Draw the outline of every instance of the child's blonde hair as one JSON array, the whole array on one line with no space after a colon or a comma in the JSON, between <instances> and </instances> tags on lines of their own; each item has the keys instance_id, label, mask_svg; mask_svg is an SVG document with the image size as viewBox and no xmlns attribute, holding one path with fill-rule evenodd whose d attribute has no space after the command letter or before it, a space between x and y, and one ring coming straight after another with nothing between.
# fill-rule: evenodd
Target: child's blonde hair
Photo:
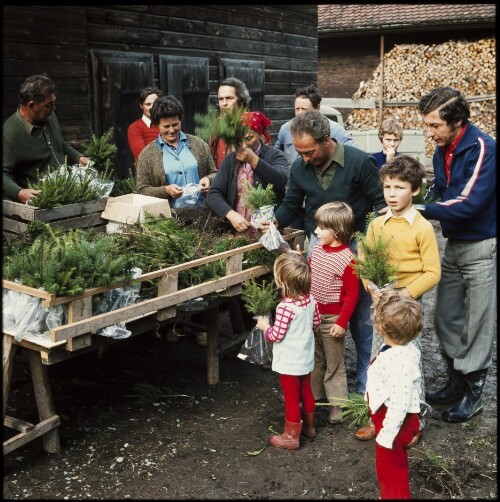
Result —
<instances>
[{"instance_id":1,"label":"child's blonde hair","mask_svg":"<svg viewBox=\"0 0 500 502\"><path fill-rule=\"evenodd\" d=\"M422 319L423 315L422 308L419 302L411 298L403 297L399 291L394 289L388 289L380 294L376 302L374 302L374 324L377 330L396 342L401 345L405 345L417 337L422 329Z\"/></svg>"},{"instance_id":2,"label":"child's blonde hair","mask_svg":"<svg viewBox=\"0 0 500 502\"><path fill-rule=\"evenodd\" d=\"M311 269L306 257L295 252L289 252L281 255L277 258L274 264L274 275L276 284L282 291L283 296L292 298L298 300L301 296L308 295L311 289Z\"/></svg>"},{"instance_id":3,"label":"child's blonde hair","mask_svg":"<svg viewBox=\"0 0 500 502\"><path fill-rule=\"evenodd\" d=\"M350 205L344 202L338 201L334 201L325 204L319 207L315 214L315 219L316 223L320 228L331 231L336 239L342 243L348 245L352 238L354 230L355 219L354 214Z\"/></svg>"},{"instance_id":4,"label":"child's blonde hair","mask_svg":"<svg viewBox=\"0 0 500 502\"><path fill-rule=\"evenodd\" d=\"M403 136L403 128L400 123L393 119L387 119L382 122L378 132L378 137L381 142L384 134L392 134L398 137L399 140L402 140Z\"/></svg>"}]
</instances>

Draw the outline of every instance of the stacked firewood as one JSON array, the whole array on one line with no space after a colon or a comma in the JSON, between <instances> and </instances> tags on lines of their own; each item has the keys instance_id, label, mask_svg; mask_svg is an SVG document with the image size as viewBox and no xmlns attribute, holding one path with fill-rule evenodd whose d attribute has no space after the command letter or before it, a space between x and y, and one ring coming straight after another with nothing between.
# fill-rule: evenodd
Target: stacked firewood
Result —
<instances>
[{"instance_id":1,"label":"stacked firewood","mask_svg":"<svg viewBox=\"0 0 500 502\"><path fill-rule=\"evenodd\" d=\"M405 129L420 129L424 125L416 105L421 97L433 89L445 85L459 89L469 101L471 109L471 121L481 129L496 138L496 38L486 38L476 42L458 41L451 41L441 44L425 45L411 44L397 45L384 56L383 79L383 118L394 118L400 121ZM346 129L379 129L379 107L375 109L354 109L346 121ZM368 82L362 82L353 99L361 98L375 100L378 104L380 97L381 64L379 65ZM435 148L435 144L426 140L426 153L429 157ZM402 103L395 106L387 103ZM416 103L410 105L405 102Z\"/></svg>"}]
</instances>

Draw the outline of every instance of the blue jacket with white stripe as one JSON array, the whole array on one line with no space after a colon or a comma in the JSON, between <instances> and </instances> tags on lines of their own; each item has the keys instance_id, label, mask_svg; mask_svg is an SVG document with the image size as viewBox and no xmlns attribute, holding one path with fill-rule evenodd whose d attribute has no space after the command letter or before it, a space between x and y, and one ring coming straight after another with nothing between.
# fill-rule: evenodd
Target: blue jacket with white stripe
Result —
<instances>
[{"instance_id":1,"label":"blue jacket with white stripe","mask_svg":"<svg viewBox=\"0 0 500 502\"><path fill-rule=\"evenodd\" d=\"M441 147L437 147L433 157L434 179L426 198L437 201L426 204L424 213L426 218L440 220L443 236L447 238L465 240L483 240L496 236L496 141L468 121L466 131L456 147L451 165L449 185L446 179L444 153Z\"/></svg>"}]
</instances>

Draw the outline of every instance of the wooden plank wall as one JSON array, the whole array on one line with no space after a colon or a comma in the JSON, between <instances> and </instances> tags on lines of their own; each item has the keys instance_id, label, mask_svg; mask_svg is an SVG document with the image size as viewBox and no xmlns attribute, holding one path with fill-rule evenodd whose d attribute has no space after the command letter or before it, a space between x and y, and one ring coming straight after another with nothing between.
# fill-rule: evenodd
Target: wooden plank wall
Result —
<instances>
[{"instance_id":1,"label":"wooden plank wall","mask_svg":"<svg viewBox=\"0 0 500 502\"><path fill-rule=\"evenodd\" d=\"M317 5L279 5L275 6L245 5L198 5L194 6L162 5L113 5L101 7L75 6L4 6L4 97L3 120L15 111L18 102L17 93L24 78L33 73L45 72L55 81L59 88L56 112L66 139L76 145L89 140L93 130L92 117L91 77L89 73L88 54L90 50L111 50L149 53L155 55L154 82L158 83L158 54L209 57L210 98L214 104L218 82L218 58L228 58L265 61L265 112L273 122L271 132L275 135L283 123L293 117L293 94L296 87L317 81Z\"/></svg>"},{"instance_id":2,"label":"wooden plank wall","mask_svg":"<svg viewBox=\"0 0 500 502\"><path fill-rule=\"evenodd\" d=\"M90 85L87 62L87 49L85 7L55 6L3 6L3 88L4 92L3 109L3 122L17 109L19 88L28 75L46 73L56 84L58 88L56 107L56 114L61 125L65 139L75 146L90 139L91 132Z\"/></svg>"}]
</instances>

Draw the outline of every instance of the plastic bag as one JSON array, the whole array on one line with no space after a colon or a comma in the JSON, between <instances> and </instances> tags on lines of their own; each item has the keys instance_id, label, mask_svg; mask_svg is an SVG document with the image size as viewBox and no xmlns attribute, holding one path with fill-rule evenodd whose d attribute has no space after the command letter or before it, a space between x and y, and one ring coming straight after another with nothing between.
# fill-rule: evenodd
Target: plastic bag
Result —
<instances>
[{"instance_id":1,"label":"plastic bag","mask_svg":"<svg viewBox=\"0 0 500 502\"><path fill-rule=\"evenodd\" d=\"M240 351L237 357L247 362L262 365L269 365L272 361L272 345L266 340L264 332L255 326L251 331L240 350Z\"/></svg>"},{"instance_id":2,"label":"plastic bag","mask_svg":"<svg viewBox=\"0 0 500 502\"><path fill-rule=\"evenodd\" d=\"M84 182L86 176L89 180L89 184L92 189L96 190L99 194L101 198L109 196L113 188L114 184L114 180L107 180L99 178L99 172L94 168L89 166L85 167L78 164L76 164L70 167L70 171L73 176L78 179L80 183Z\"/></svg>"},{"instance_id":3,"label":"plastic bag","mask_svg":"<svg viewBox=\"0 0 500 502\"><path fill-rule=\"evenodd\" d=\"M133 304L140 296L140 282L129 287L117 288L106 292L98 306L94 310L92 315L97 315L115 310ZM126 328L126 322L120 322L113 325L99 329L96 333L97 335L119 339L126 338L131 335L131 331ZM133 278L138 277L143 271L137 267L133 269Z\"/></svg>"},{"instance_id":4,"label":"plastic bag","mask_svg":"<svg viewBox=\"0 0 500 502\"><path fill-rule=\"evenodd\" d=\"M271 222L269 226L269 231L262 235L259 240L267 250L278 250L278 248L280 252L287 252L291 250L289 245L283 238L278 230L275 225Z\"/></svg>"},{"instance_id":5,"label":"plastic bag","mask_svg":"<svg viewBox=\"0 0 500 502\"><path fill-rule=\"evenodd\" d=\"M183 187L183 192L181 196L174 201L174 208L191 208L198 204L200 201L201 190L199 185L192 183L190 183Z\"/></svg>"},{"instance_id":6,"label":"plastic bag","mask_svg":"<svg viewBox=\"0 0 500 502\"><path fill-rule=\"evenodd\" d=\"M48 313L48 309L44 309L41 304L41 299L22 293L21 292L17 298L14 312L15 322L15 340L20 341L28 335L41 335L45 330L45 321Z\"/></svg>"},{"instance_id":7,"label":"plastic bag","mask_svg":"<svg viewBox=\"0 0 500 502\"><path fill-rule=\"evenodd\" d=\"M2 319L3 327L6 329L14 329L15 325L15 309L17 296L19 293L13 290L3 288L2 311L3 314Z\"/></svg>"}]
</instances>

